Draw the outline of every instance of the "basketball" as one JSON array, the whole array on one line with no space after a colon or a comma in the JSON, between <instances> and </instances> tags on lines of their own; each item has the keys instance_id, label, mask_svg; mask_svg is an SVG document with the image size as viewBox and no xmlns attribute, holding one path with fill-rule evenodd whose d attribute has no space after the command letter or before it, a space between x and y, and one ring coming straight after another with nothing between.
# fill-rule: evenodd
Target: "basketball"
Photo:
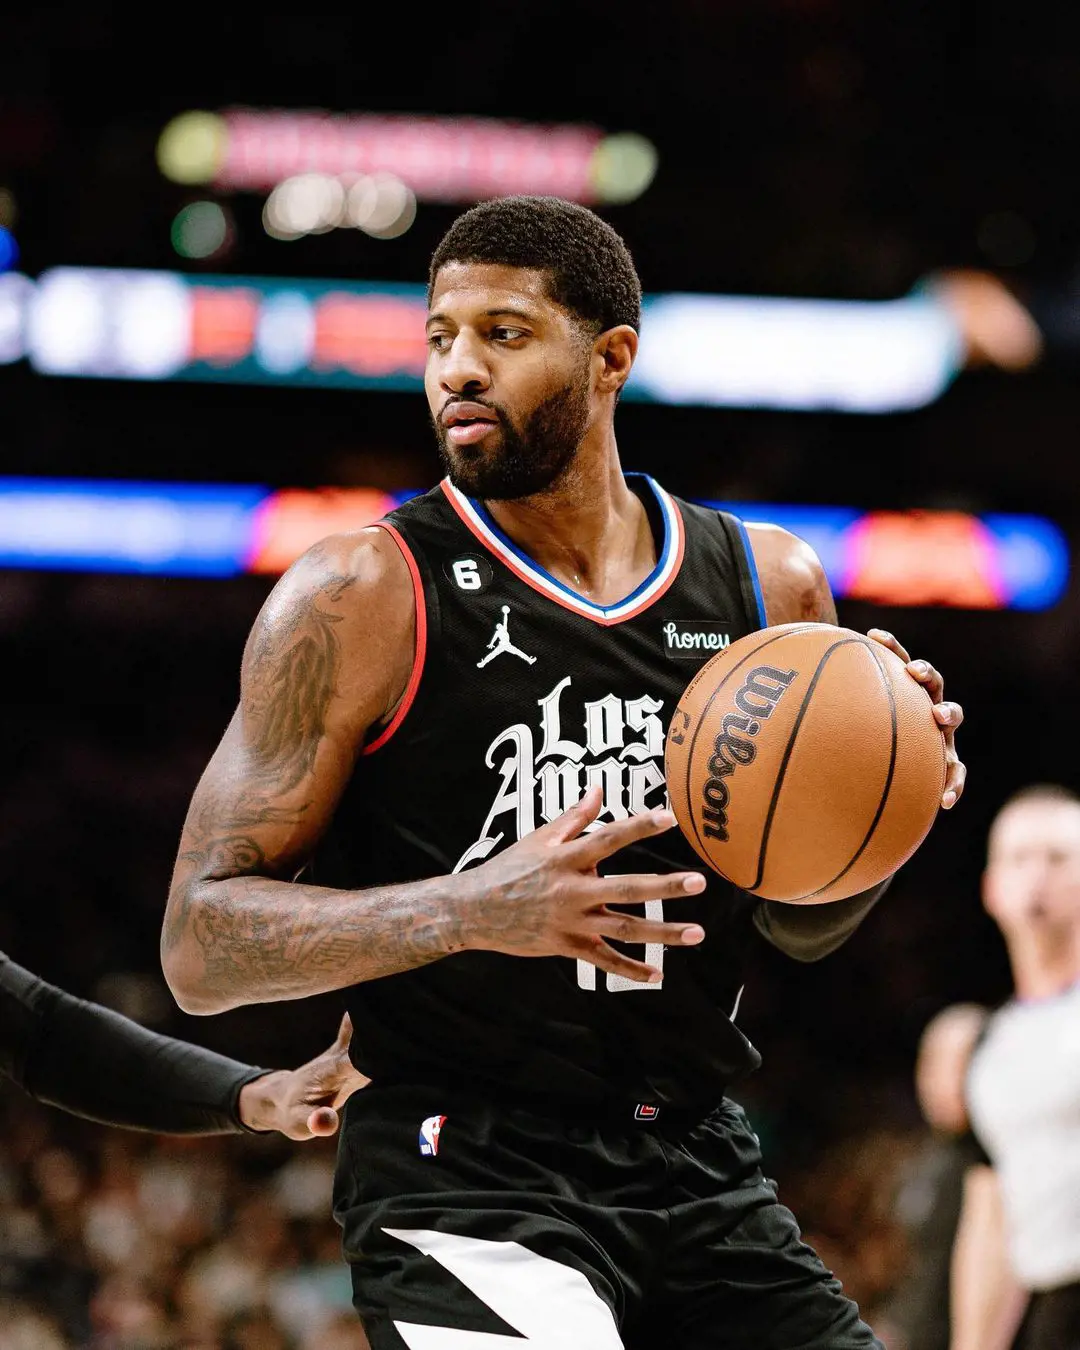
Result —
<instances>
[{"instance_id":1,"label":"basketball","mask_svg":"<svg viewBox=\"0 0 1080 1350\"><path fill-rule=\"evenodd\" d=\"M737 886L763 898L792 903L825 903L854 895L881 882L912 855L926 836L938 812L946 776L945 743L928 695L891 650L850 629L819 623L792 623L758 631L736 641L705 664L686 689L672 717L664 750L670 803L682 831L705 863Z\"/></svg>"}]
</instances>

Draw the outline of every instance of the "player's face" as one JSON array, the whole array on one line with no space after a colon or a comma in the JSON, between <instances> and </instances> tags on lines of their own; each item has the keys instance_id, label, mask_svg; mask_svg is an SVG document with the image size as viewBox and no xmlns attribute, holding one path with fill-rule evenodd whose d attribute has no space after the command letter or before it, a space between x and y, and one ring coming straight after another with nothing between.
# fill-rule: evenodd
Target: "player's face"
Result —
<instances>
[{"instance_id":1,"label":"player's face","mask_svg":"<svg viewBox=\"0 0 1080 1350\"><path fill-rule=\"evenodd\" d=\"M1080 803L1036 799L1007 808L994 823L990 835L987 866L982 884L986 909L1005 931L1036 927L1044 929L1070 927L1080 923Z\"/></svg>"},{"instance_id":2,"label":"player's face","mask_svg":"<svg viewBox=\"0 0 1080 1350\"><path fill-rule=\"evenodd\" d=\"M547 297L543 273L501 265L448 263L437 274L427 326L428 346L425 386L440 453L453 483L468 495L495 500L511 500L541 493L561 478L574 459L590 424L593 348L569 314Z\"/></svg>"}]
</instances>

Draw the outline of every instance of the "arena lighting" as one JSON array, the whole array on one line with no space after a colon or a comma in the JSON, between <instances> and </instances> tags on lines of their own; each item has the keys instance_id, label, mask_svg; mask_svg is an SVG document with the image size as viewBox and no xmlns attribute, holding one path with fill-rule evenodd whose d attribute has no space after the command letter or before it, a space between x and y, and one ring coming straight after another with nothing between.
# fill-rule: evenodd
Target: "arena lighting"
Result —
<instances>
[{"instance_id":1,"label":"arena lighting","mask_svg":"<svg viewBox=\"0 0 1080 1350\"><path fill-rule=\"evenodd\" d=\"M415 494L415 489L389 493L367 488L274 489L258 486L0 478L0 567L210 577L282 573L309 545L333 532L363 528ZM883 605L1032 610L1048 609L1062 596L1069 574L1069 550L1058 526L1043 517L922 511L861 512L853 508L710 502L750 520L764 520L790 529L815 547L838 597Z\"/></svg>"},{"instance_id":2,"label":"arena lighting","mask_svg":"<svg viewBox=\"0 0 1080 1350\"><path fill-rule=\"evenodd\" d=\"M19 255L19 248L14 235L6 226L0 223L0 274L13 269L18 261Z\"/></svg>"},{"instance_id":3,"label":"arena lighting","mask_svg":"<svg viewBox=\"0 0 1080 1350\"><path fill-rule=\"evenodd\" d=\"M305 173L288 178L277 184L265 202L262 217L265 230L273 238L288 241L340 227L356 227L374 238L387 239L397 238L411 227L416 217L416 198L410 187L395 175L379 171L375 174L339 178L319 173Z\"/></svg>"},{"instance_id":4,"label":"arena lighting","mask_svg":"<svg viewBox=\"0 0 1080 1350\"><path fill-rule=\"evenodd\" d=\"M235 108L219 113L192 111L177 115L161 132L156 158L163 176L184 185L211 184L218 190L270 191L283 180L309 172L338 177L390 173L404 181L419 200L454 203L517 193L558 196L585 203L622 203L634 200L646 190L655 175L658 157L653 143L635 132L609 133L585 124L536 124L477 117L364 114L338 115L319 110L299 111Z\"/></svg>"},{"instance_id":5,"label":"arena lighting","mask_svg":"<svg viewBox=\"0 0 1080 1350\"><path fill-rule=\"evenodd\" d=\"M16 329L25 335L25 355L44 374L132 379L174 379L419 391L425 360L425 286L61 267L48 270L7 304L23 308ZM923 407L941 395L962 367L964 345L950 312L929 292L917 291L901 299L872 303L662 293L644 297L641 349L626 391L626 398L669 404L882 414Z\"/></svg>"}]
</instances>

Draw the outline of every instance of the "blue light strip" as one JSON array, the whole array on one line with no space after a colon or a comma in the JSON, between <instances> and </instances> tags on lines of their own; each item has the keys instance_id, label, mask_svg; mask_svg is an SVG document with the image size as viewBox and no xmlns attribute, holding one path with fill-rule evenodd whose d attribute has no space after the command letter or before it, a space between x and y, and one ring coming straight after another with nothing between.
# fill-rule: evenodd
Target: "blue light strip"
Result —
<instances>
[{"instance_id":1,"label":"blue light strip","mask_svg":"<svg viewBox=\"0 0 1080 1350\"><path fill-rule=\"evenodd\" d=\"M288 497L263 486L0 478L0 567L228 578L254 570L261 531ZM911 577L927 567L926 549L933 549L935 513L881 513L891 521L930 523L930 532L913 534L905 555L888 554L888 574L875 573L872 595L858 567L869 537L888 541L888 531L879 532L880 516L851 508L706 501L750 521L766 521L790 530L815 548L837 597L865 598L880 604L924 602L898 598L910 593ZM1046 518L1024 515L966 516L941 512L942 520L961 520L964 532L979 545L965 553L957 565L955 550L947 549L939 563L930 557L931 571L961 566L960 580L979 582L992 607L1043 610L1060 600L1069 576L1069 546L1060 529ZM389 495L399 503L416 494L410 489ZM944 589L932 602L957 604ZM357 517L351 527L367 523Z\"/></svg>"},{"instance_id":2,"label":"blue light strip","mask_svg":"<svg viewBox=\"0 0 1080 1350\"><path fill-rule=\"evenodd\" d=\"M0 567L142 573L160 575L226 577L243 573L253 533L256 508L270 496L268 489L256 486L220 486L129 482L105 484L91 481L0 478Z\"/></svg>"}]
</instances>

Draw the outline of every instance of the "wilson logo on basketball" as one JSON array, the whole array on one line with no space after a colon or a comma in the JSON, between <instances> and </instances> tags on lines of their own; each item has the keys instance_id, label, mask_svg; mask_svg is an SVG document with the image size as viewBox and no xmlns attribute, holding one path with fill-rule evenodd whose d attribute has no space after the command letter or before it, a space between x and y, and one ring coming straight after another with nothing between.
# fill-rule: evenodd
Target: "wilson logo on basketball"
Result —
<instances>
[{"instance_id":1,"label":"wilson logo on basketball","mask_svg":"<svg viewBox=\"0 0 1080 1350\"><path fill-rule=\"evenodd\" d=\"M733 698L738 712L725 714L707 767L709 775L704 784L702 812L705 836L725 841L729 839L727 810L730 800L729 778L738 766L750 765L758 751L751 738L757 736L763 722L769 719L786 690L800 672L794 669L785 671L769 666L758 666L751 670Z\"/></svg>"}]
</instances>

